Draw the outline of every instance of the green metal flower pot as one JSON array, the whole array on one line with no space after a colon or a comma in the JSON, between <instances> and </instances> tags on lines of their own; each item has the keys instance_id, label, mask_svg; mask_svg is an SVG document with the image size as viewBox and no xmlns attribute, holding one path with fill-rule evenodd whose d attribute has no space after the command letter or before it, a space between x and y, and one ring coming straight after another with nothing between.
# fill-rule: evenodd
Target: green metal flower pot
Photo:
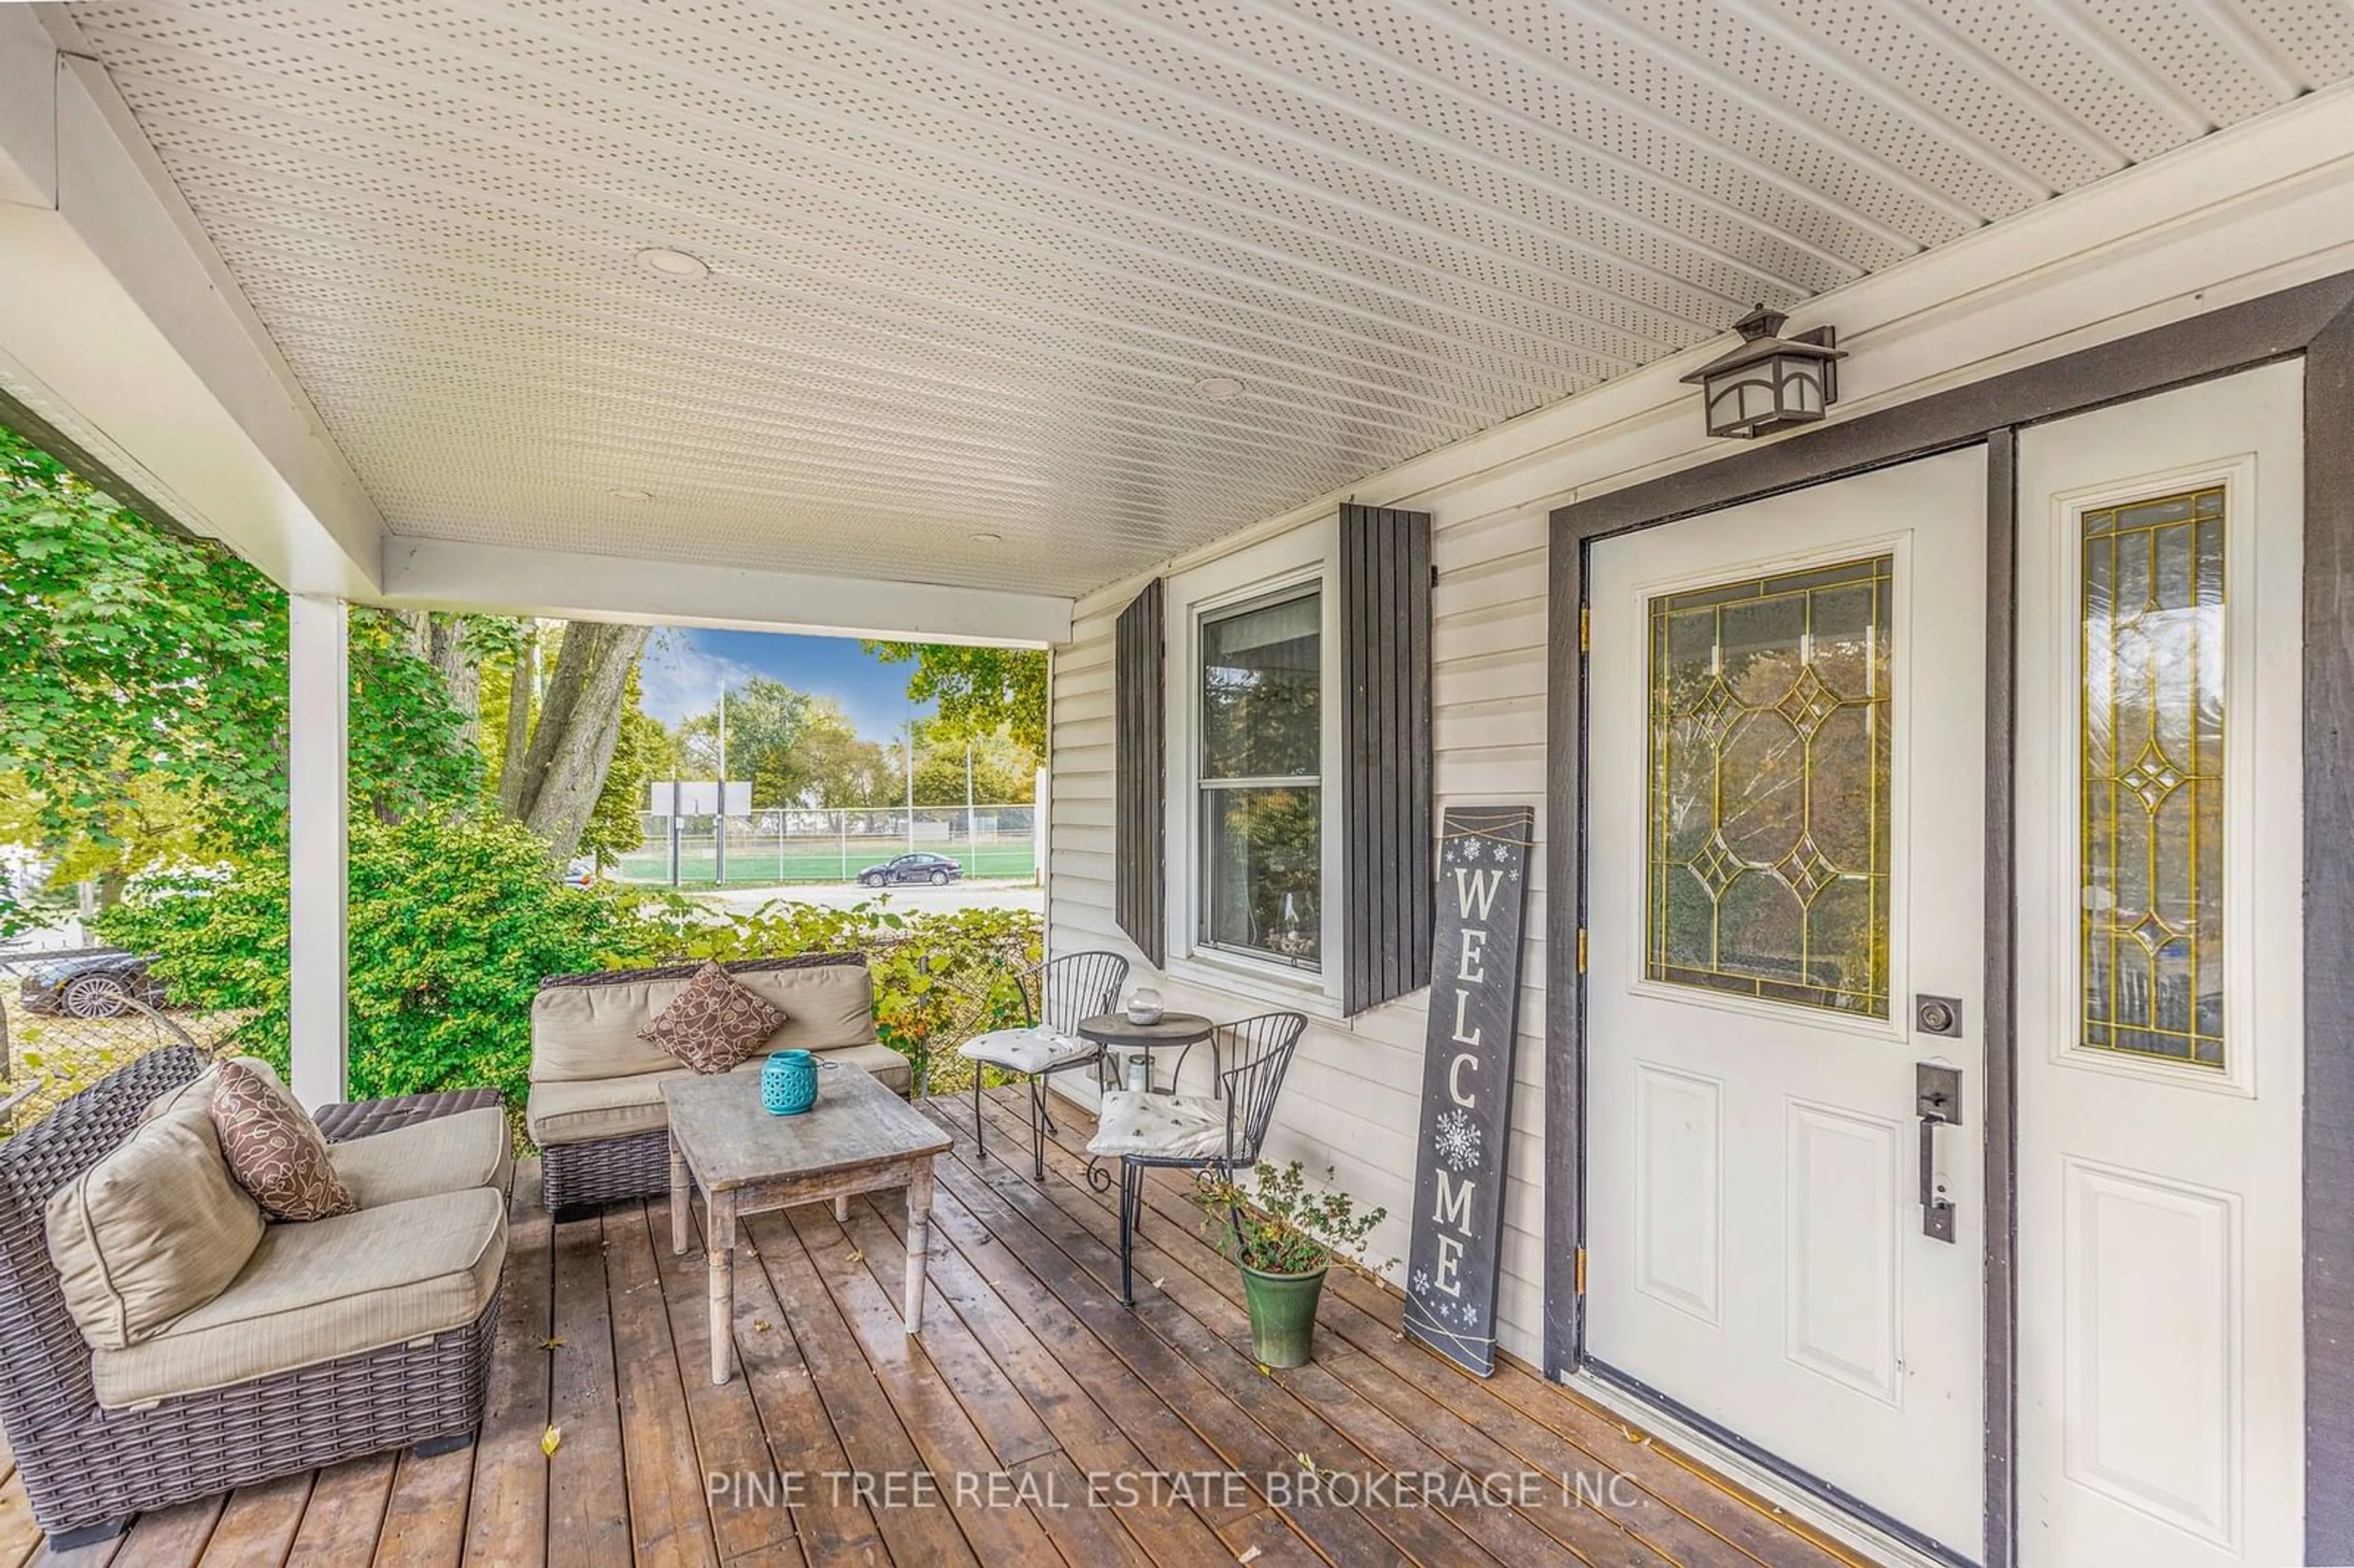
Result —
<instances>
[{"instance_id":1,"label":"green metal flower pot","mask_svg":"<svg viewBox=\"0 0 2354 1568\"><path fill-rule=\"evenodd\" d=\"M1312 1335L1327 1267L1302 1274L1278 1274L1264 1272L1246 1265L1241 1266L1256 1359L1264 1366L1290 1368L1307 1364L1310 1359Z\"/></svg>"}]
</instances>

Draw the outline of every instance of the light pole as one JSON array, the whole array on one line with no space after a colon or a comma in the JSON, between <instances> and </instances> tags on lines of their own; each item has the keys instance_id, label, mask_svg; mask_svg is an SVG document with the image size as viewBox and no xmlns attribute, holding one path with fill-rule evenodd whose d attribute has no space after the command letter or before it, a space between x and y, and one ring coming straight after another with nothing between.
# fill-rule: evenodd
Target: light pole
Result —
<instances>
[{"instance_id":1,"label":"light pole","mask_svg":"<svg viewBox=\"0 0 2354 1568\"><path fill-rule=\"evenodd\" d=\"M726 880L726 792L727 778L726 753L726 691L724 680L718 689L717 717L717 750L718 754L717 813L715 819L715 885L723 889Z\"/></svg>"}]
</instances>

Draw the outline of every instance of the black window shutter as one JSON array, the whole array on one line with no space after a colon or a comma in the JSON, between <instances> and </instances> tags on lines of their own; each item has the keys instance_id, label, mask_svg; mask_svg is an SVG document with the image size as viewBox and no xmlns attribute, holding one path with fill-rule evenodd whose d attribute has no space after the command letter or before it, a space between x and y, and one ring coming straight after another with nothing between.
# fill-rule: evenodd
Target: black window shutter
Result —
<instances>
[{"instance_id":1,"label":"black window shutter","mask_svg":"<svg viewBox=\"0 0 2354 1568\"><path fill-rule=\"evenodd\" d=\"M1433 745L1431 703L1432 520L1429 514L1346 504L1341 508L1339 589L1343 683L1341 781L1344 883L1341 890L1344 1011L1352 1015L1429 984L1435 907Z\"/></svg>"},{"instance_id":2,"label":"black window shutter","mask_svg":"<svg viewBox=\"0 0 2354 1568\"><path fill-rule=\"evenodd\" d=\"M1165 768L1163 595L1161 580L1155 578L1119 617L1116 630L1115 694L1115 911L1120 927L1156 968L1165 961Z\"/></svg>"}]
</instances>

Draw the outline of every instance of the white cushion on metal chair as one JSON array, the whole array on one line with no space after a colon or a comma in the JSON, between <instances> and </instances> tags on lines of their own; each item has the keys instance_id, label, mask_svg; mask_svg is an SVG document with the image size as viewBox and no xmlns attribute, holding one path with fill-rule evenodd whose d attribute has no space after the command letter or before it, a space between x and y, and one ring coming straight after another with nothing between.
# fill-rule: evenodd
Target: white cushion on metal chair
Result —
<instances>
[{"instance_id":1,"label":"white cushion on metal chair","mask_svg":"<svg viewBox=\"0 0 2354 1568\"><path fill-rule=\"evenodd\" d=\"M1034 1074L1094 1054L1099 1048L1095 1043L1048 1027L1039 1026L993 1031L977 1036L957 1047L960 1057L1023 1074Z\"/></svg>"},{"instance_id":2,"label":"white cushion on metal chair","mask_svg":"<svg viewBox=\"0 0 2354 1568\"><path fill-rule=\"evenodd\" d=\"M1135 1089L1107 1092L1099 1108L1097 1131L1087 1146L1090 1154L1107 1157L1127 1156L1175 1158L1223 1156L1226 1152L1227 1107L1224 1101L1208 1096L1157 1094Z\"/></svg>"}]
</instances>

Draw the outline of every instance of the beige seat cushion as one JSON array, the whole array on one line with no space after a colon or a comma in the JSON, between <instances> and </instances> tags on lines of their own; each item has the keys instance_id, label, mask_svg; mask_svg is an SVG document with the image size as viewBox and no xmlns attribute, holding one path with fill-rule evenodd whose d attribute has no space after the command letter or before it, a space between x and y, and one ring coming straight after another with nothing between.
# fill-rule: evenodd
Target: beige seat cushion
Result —
<instances>
[{"instance_id":1,"label":"beige seat cushion","mask_svg":"<svg viewBox=\"0 0 2354 1568\"><path fill-rule=\"evenodd\" d=\"M668 1070L595 1081L534 1082L526 1106L526 1122L531 1139L545 1148L662 1130L667 1123L660 1086L668 1078L691 1075L675 1065ZM821 1059L861 1066L893 1092L906 1097L913 1081L907 1059L891 1047L871 1044L817 1053ZM731 1073L756 1075L762 1070L765 1056L738 1065Z\"/></svg>"},{"instance_id":2,"label":"beige seat cushion","mask_svg":"<svg viewBox=\"0 0 2354 1568\"><path fill-rule=\"evenodd\" d=\"M85 1340L97 1351L122 1351L153 1336L174 1319L213 1300L229 1285L262 1242L266 1224L259 1205L230 1178L213 1122L209 1099L218 1074L209 1071L158 1102L148 1120L75 1181L53 1193L46 1215L48 1249L62 1283L66 1304Z\"/></svg>"},{"instance_id":3,"label":"beige seat cushion","mask_svg":"<svg viewBox=\"0 0 2354 1568\"><path fill-rule=\"evenodd\" d=\"M329 1146L329 1158L361 1208L373 1208L439 1193L484 1187L506 1194L513 1169L512 1135L503 1108L484 1107L408 1125Z\"/></svg>"},{"instance_id":4,"label":"beige seat cushion","mask_svg":"<svg viewBox=\"0 0 2354 1568\"><path fill-rule=\"evenodd\" d=\"M674 1069L679 1062L660 1045L639 1036L689 983L682 979L544 988L532 1004L532 1078L535 1084L623 1078ZM871 976L863 964L841 964L730 975L735 983L785 1012L787 1021L758 1047L758 1054L793 1046L818 1051L876 1043Z\"/></svg>"},{"instance_id":5,"label":"beige seat cushion","mask_svg":"<svg viewBox=\"0 0 2354 1568\"><path fill-rule=\"evenodd\" d=\"M1224 1155L1228 1135L1228 1107L1225 1101L1200 1095L1163 1095L1145 1091L1118 1090L1104 1094L1099 1108L1097 1131L1087 1145L1089 1154L1105 1157L1129 1156L1182 1159Z\"/></svg>"},{"instance_id":6,"label":"beige seat cushion","mask_svg":"<svg viewBox=\"0 0 2354 1568\"><path fill-rule=\"evenodd\" d=\"M473 1321L494 1296L506 1247L505 1199L485 1187L401 1202L305 1224L271 1226L228 1288L141 1344L96 1351L91 1368L99 1404L113 1410L202 1392L445 1332Z\"/></svg>"}]
</instances>

